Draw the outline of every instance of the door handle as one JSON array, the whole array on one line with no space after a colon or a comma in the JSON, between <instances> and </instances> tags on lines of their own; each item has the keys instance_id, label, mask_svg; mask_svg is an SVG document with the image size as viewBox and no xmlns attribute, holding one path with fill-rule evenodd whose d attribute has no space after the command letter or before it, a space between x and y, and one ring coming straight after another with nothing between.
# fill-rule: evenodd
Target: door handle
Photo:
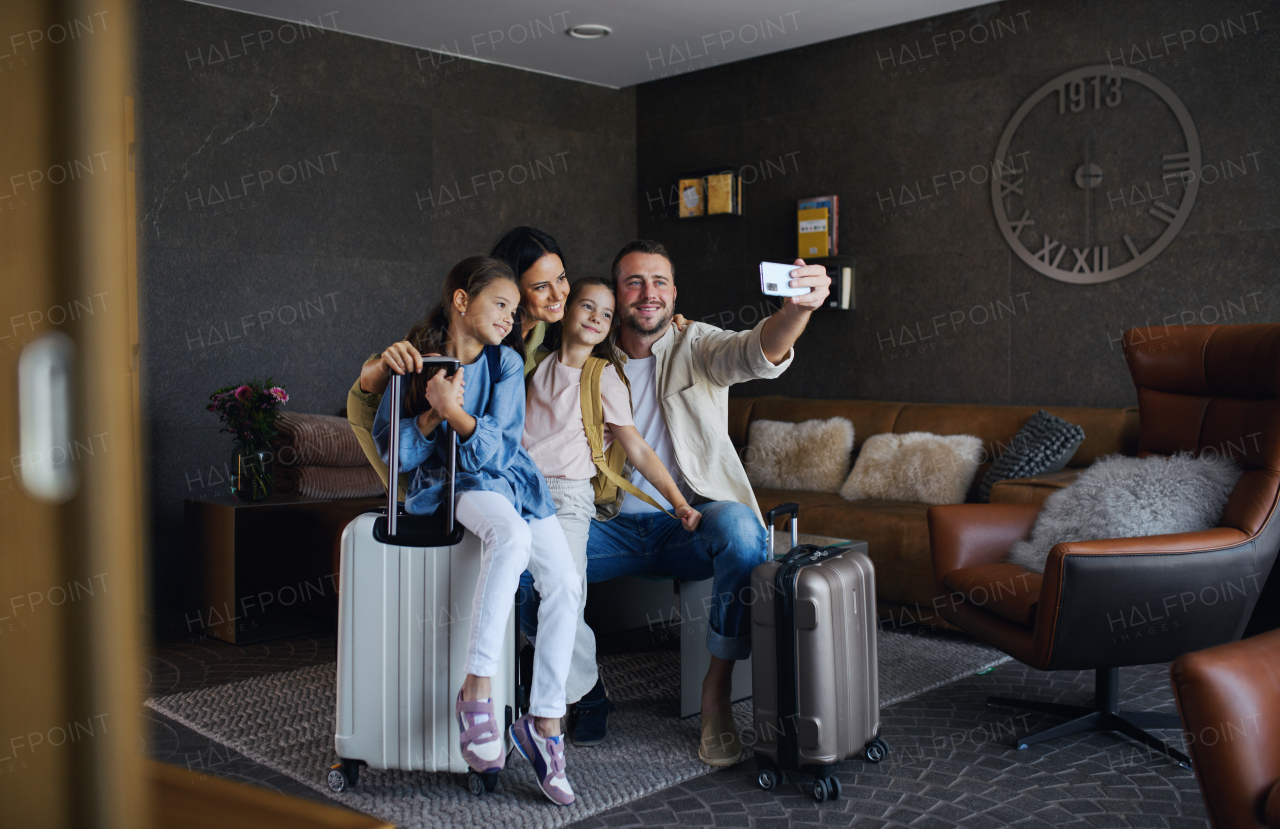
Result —
<instances>
[{"instance_id":1,"label":"door handle","mask_svg":"<svg viewBox=\"0 0 1280 829\"><path fill-rule=\"evenodd\" d=\"M78 487L78 478L72 463L72 375L75 347L70 337L63 332L50 332L29 343L20 354L18 364L20 443L17 471L24 487L32 497L45 502L57 504L70 500Z\"/></svg>"}]
</instances>

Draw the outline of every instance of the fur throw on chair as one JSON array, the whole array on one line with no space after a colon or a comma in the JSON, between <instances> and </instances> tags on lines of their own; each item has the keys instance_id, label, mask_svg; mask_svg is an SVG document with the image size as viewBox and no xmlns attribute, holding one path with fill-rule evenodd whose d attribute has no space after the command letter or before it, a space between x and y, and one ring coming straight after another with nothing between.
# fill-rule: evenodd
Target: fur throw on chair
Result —
<instances>
[{"instance_id":1,"label":"fur throw on chair","mask_svg":"<svg viewBox=\"0 0 1280 829\"><path fill-rule=\"evenodd\" d=\"M1066 488L1047 497L1029 539L1012 545L1008 560L1041 574L1052 546L1063 542L1138 537L1198 531L1217 526L1229 497L1242 472L1235 462L1225 458L1197 458L1184 452L1170 457L1154 456L1139 458L1115 455L1099 459Z\"/></svg>"}]
</instances>

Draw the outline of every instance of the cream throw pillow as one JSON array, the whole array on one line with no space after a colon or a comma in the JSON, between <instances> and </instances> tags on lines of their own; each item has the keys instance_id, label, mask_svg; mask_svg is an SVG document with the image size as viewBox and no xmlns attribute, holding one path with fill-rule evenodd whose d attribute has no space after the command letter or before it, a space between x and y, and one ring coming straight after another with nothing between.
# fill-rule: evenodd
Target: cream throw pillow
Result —
<instances>
[{"instance_id":1,"label":"cream throw pillow","mask_svg":"<svg viewBox=\"0 0 1280 829\"><path fill-rule=\"evenodd\" d=\"M884 433L869 437L863 445L855 465L839 494L848 500L877 499L923 503L934 505L963 503L983 454L981 438L965 435L940 436L922 431L902 434Z\"/></svg>"},{"instance_id":2,"label":"cream throw pillow","mask_svg":"<svg viewBox=\"0 0 1280 829\"><path fill-rule=\"evenodd\" d=\"M846 418L837 417L826 420L810 420L799 423L759 420L750 423L748 444L743 454L745 467L751 484L758 487L835 493L848 473L854 440L853 424Z\"/></svg>"}]
</instances>

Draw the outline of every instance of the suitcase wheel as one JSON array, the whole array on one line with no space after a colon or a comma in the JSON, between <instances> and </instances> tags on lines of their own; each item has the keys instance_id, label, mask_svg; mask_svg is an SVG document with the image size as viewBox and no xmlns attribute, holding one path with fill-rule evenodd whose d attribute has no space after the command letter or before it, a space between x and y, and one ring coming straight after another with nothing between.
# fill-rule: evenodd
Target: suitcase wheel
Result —
<instances>
[{"instance_id":1,"label":"suitcase wheel","mask_svg":"<svg viewBox=\"0 0 1280 829\"><path fill-rule=\"evenodd\" d=\"M863 754L866 760L872 763L879 763L888 755L888 747L886 742L879 738L877 738L865 746Z\"/></svg>"},{"instance_id":2,"label":"suitcase wheel","mask_svg":"<svg viewBox=\"0 0 1280 829\"><path fill-rule=\"evenodd\" d=\"M842 787L838 778L830 777L827 782L831 799L836 799L842 796Z\"/></svg>"},{"instance_id":3,"label":"suitcase wheel","mask_svg":"<svg viewBox=\"0 0 1280 829\"><path fill-rule=\"evenodd\" d=\"M478 797L495 790L499 772L479 773L472 770L467 772L467 787L471 794Z\"/></svg>"},{"instance_id":4,"label":"suitcase wheel","mask_svg":"<svg viewBox=\"0 0 1280 829\"><path fill-rule=\"evenodd\" d=\"M830 792L826 779L820 778L815 778L813 782L811 792L813 797L816 802L821 803L827 800Z\"/></svg>"},{"instance_id":5,"label":"suitcase wheel","mask_svg":"<svg viewBox=\"0 0 1280 829\"><path fill-rule=\"evenodd\" d=\"M779 782L779 777L776 771L771 768L760 769L757 780L758 785L765 790L770 790L776 787Z\"/></svg>"},{"instance_id":6,"label":"suitcase wheel","mask_svg":"<svg viewBox=\"0 0 1280 829\"><path fill-rule=\"evenodd\" d=\"M335 793L339 793L349 788L353 788L358 784L360 761L343 760L331 766L327 774L326 781L329 788Z\"/></svg>"}]
</instances>

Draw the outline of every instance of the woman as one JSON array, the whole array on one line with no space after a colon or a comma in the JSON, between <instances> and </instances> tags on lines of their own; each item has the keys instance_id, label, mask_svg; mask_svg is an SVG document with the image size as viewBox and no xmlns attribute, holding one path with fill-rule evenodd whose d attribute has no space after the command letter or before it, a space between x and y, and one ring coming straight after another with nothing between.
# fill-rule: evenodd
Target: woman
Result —
<instances>
[{"instance_id":1,"label":"woman","mask_svg":"<svg viewBox=\"0 0 1280 829\"><path fill-rule=\"evenodd\" d=\"M490 255L507 263L517 276L521 294L519 319L526 357L525 370L526 376L534 367L534 355L547 338L549 327L563 318L565 300L570 289L561 250L553 238L538 229L522 225L510 231L493 247Z\"/></svg>"}]
</instances>

